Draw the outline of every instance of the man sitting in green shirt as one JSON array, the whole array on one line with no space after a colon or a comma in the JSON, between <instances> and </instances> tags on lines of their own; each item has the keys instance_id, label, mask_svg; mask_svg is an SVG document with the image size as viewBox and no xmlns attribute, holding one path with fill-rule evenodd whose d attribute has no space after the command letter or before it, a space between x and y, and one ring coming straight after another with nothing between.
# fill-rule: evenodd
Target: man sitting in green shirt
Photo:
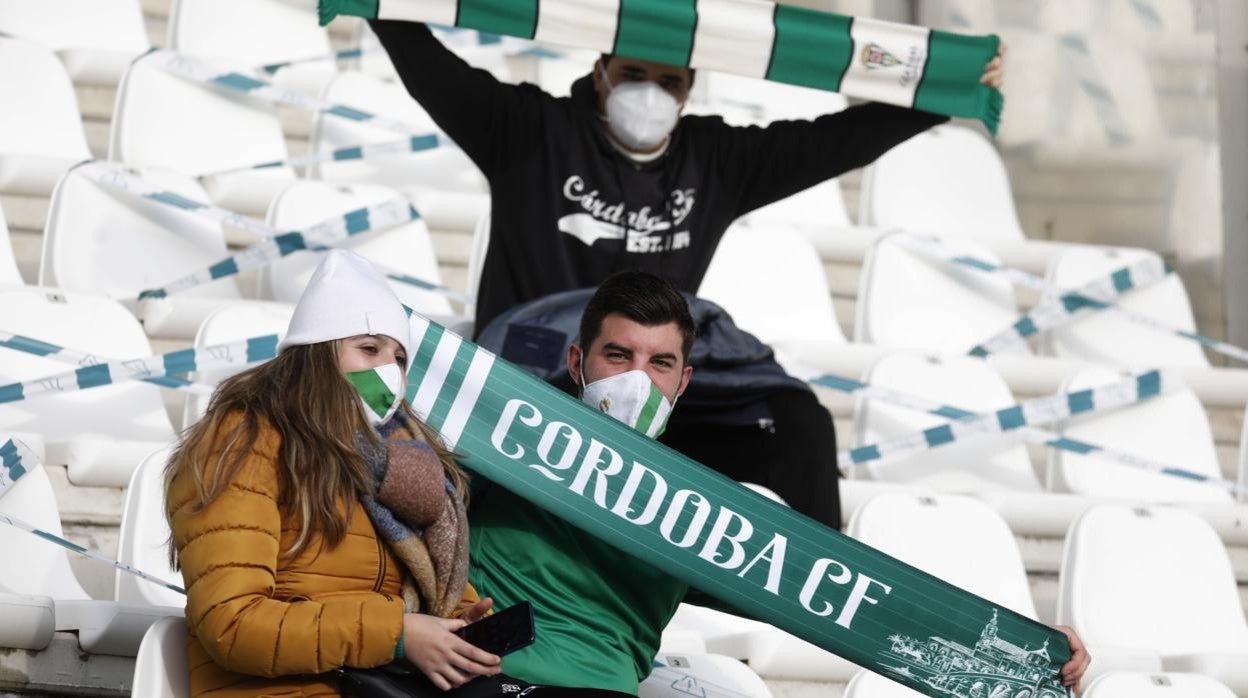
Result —
<instances>
[{"instance_id":1,"label":"man sitting in green shirt","mask_svg":"<svg viewBox=\"0 0 1248 698\"><path fill-rule=\"evenodd\" d=\"M649 674L663 630L687 592L686 584L562 521L507 490L477 478L471 505L470 581L500 609L528 599L534 606L537 641L532 645L503 659L504 676L477 679L455 693L462 696L495 695L507 683L512 691L529 684L603 689L636 695L639 682ZM580 342L569 347L568 367L584 401L654 438L659 434L675 402L686 387L693 369L686 362L696 330L685 299L668 282L645 272L624 272L608 278L589 301L581 321Z\"/></svg>"}]
</instances>

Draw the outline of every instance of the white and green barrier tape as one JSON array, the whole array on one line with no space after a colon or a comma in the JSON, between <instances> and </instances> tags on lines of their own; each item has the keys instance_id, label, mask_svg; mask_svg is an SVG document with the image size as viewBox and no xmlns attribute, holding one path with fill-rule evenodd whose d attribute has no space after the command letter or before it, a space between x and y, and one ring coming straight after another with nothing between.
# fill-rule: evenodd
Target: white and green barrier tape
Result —
<instances>
[{"instance_id":1,"label":"white and green barrier tape","mask_svg":"<svg viewBox=\"0 0 1248 698\"><path fill-rule=\"evenodd\" d=\"M251 75L213 66L199 59L165 49L153 49L155 65L168 73L213 89L310 112L331 115L401 133L413 133L413 127L401 121L340 104L335 104L279 87Z\"/></svg>"},{"instance_id":2,"label":"white and green barrier tape","mask_svg":"<svg viewBox=\"0 0 1248 698\"><path fill-rule=\"evenodd\" d=\"M232 168L201 175L201 177L214 177L248 171L289 167L304 167L331 162L344 162L365 160L424 152L445 147L456 146L446 135L438 133L428 133L399 140L351 146L247 166Z\"/></svg>"},{"instance_id":3,"label":"white and green barrier tape","mask_svg":"<svg viewBox=\"0 0 1248 698\"><path fill-rule=\"evenodd\" d=\"M106 361L63 373L0 386L0 404L20 401L47 394L66 393L129 381L178 375L205 370L229 367L240 367L270 359L276 355L278 335L268 335L210 347L186 349L155 356L119 361Z\"/></svg>"},{"instance_id":4,"label":"white and green barrier tape","mask_svg":"<svg viewBox=\"0 0 1248 698\"><path fill-rule=\"evenodd\" d=\"M866 18L844 16L761 0L319 0L322 25L341 14L373 19L418 21L446 25L698 69L707 69L826 90L946 115L979 119L995 134L1003 106L1002 93L978 82L986 65L996 54L1000 41L997 36L971 36Z\"/></svg>"},{"instance_id":5,"label":"white and green barrier tape","mask_svg":"<svg viewBox=\"0 0 1248 698\"><path fill-rule=\"evenodd\" d=\"M101 359L91 354L70 349L26 336L7 332L0 330L0 348L8 349L65 363L83 366L92 366L101 363ZM184 391L202 395L211 395L213 387L194 383L171 375L162 375L145 378L141 380L163 388Z\"/></svg>"},{"instance_id":6,"label":"white and green barrier tape","mask_svg":"<svg viewBox=\"0 0 1248 698\"><path fill-rule=\"evenodd\" d=\"M1026 401L987 414L964 417L950 423L929 428L917 433L851 449L838 458L843 466L852 466L871 461L911 454L984 435L999 434L1060 421L1082 414L1128 406L1156 397L1174 383L1164 372L1153 370L1137 374L1123 381L1068 393L1062 393Z\"/></svg>"},{"instance_id":7,"label":"white and green barrier tape","mask_svg":"<svg viewBox=\"0 0 1248 698\"><path fill-rule=\"evenodd\" d=\"M972 348L970 354L983 357L1044 330L1056 328L1085 312L1113 311L1135 323L1185 340L1195 342L1217 353L1242 361L1248 361L1248 349L1192 332L1172 327L1141 313L1123 307L1114 302L1121 295L1157 282L1174 271L1167 265L1159 266L1155 261L1143 260L1114 271L1075 290L1062 289L1040 277L965 254L953 247L932 237L901 233L895 237L906 247L948 262L999 276L1017 286L1035 291L1048 297L1024 316L997 334Z\"/></svg>"},{"instance_id":8,"label":"white and green barrier tape","mask_svg":"<svg viewBox=\"0 0 1248 698\"><path fill-rule=\"evenodd\" d=\"M1021 432L1026 440L1053 448L1083 455L1093 455L1102 460L1140 470L1202 483L1223 489L1234 495L1248 494L1248 485L1163 463L1144 457L1058 434L1048 430L1029 425L1021 428ZM822 374L808 380L813 384L832 389L845 394L857 396L899 407L926 413L954 421L968 421L983 418L985 415L947 404L943 404L908 394L833 374ZM839 454L839 465L847 469L859 464L853 462L852 450L846 449ZM929 448L939 447L943 442Z\"/></svg>"},{"instance_id":9,"label":"white and green barrier tape","mask_svg":"<svg viewBox=\"0 0 1248 698\"><path fill-rule=\"evenodd\" d=\"M139 300L158 299L252 269L267 265L300 250L323 251L361 234L390 228L421 218L406 198L396 198L330 217L301 231L280 232L260 221L215 205L197 201L164 189L142 178L138 173L115 164L92 161L78 166L78 170L99 184L114 191L142 198L200 217L243 230L264 240L203 270L189 274L160 287L141 291ZM385 265L374 263L389 279L446 296L464 303L472 303L471 297L444 286L389 269Z\"/></svg>"},{"instance_id":10,"label":"white and green barrier tape","mask_svg":"<svg viewBox=\"0 0 1248 698\"><path fill-rule=\"evenodd\" d=\"M105 556L72 542L63 537L41 529L21 519L0 512L0 522L27 532L70 551L91 559L104 563L122 571L184 595L184 588L141 571L131 566ZM23 443L15 439L0 437L4 441L0 448L0 498L21 478L40 465L39 461Z\"/></svg>"}]
</instances>

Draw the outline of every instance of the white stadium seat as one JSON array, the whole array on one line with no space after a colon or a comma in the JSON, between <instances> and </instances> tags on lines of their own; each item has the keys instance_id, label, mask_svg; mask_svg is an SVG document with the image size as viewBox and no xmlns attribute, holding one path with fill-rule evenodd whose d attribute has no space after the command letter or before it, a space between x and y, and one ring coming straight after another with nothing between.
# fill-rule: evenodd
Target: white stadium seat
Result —
<instances>
[{"instance_id":1,"label":"white stadium seat","mask_svg":"<svg viewBox=\"0 0 1248 698\"><path fill-rule=\"evenodd\" d=\"M1029 618L1037 618L1021 554L1014 536L1004 520L985 503L969 497L954 495L927 495L897 492L881 494L869 500L856 511L846 531L851 537L952 584Z\"/></svg>"},{"instance_id":2,"label":"white stadium seat","mask_svg":"<svg viewBox=\"0 0 1248 698\"><path fill-rule=\"evenodd\" d=\"M91 157L73 87L64 67L51 50L35 42L8 38L0 34L0 66L6 66L0 72L0 102L9 106L0 110L0 192L30 196L47 196L63 173L76 163ZM21 65L20 71L7 68Z\"/></svg>"},{"instance_id":3,"label":"white stadium seat","mask_svg":"<svg viewBox=\"0 0 1248 698\"><path fill-rule=\"evenodd\" d=\"M699 696L703 698L771 698L772 694L762 679L745 664L736 659L722 655L660 652L651 675L638 686L639 698L674 698L686 696Z\"/></svg>"},{"instance_id":4,"label":"white stadium seat","mask_svg":"<svg viewBox=\"0 0 1248 698\"><path fill-rule=\"evenodd\" d=\"M70 566L66 550L46 540L10 526L0 526L0 547L8 558L22 563L0 566L0 592L38 598L52 597L55 607L55 630L78 631L80 645L86 652L127 656L134 655L147 628L161 617L180 614L182 610L149 606L130 606L111 601L94 600L83 590ZM55 494L46 471L37 466L16 483L0 500L0 512L21 520L52 535L63 536ZM7 622L9 610L0 595L0 609L5 610ZM26 621L45 622L44 618L27 616Z\"/></svg>"},{"instance_id":5,"label":"white stadium seat","mask_svg":"<svg viewBox=\"0 0 1248 698\"><path fill-rule=\"evenodd\" d=\"M17 266L8 228L2 207L0 207L0 286L11 285L20 285L24 283L21 275Z\"/></svg>"},{"instance_id":6,"label":"white stadium seat","mask_svg":"<svg viewBox=\"0 0 1248 698\"><path fill-rule=\"evenodd\" d=\"M1142 403L1114 410L1078 416L1067 421L1059 430L1062 435L1208 476L1222 478L1209 419L1200 401L1189 388L1175 388ZM1147 502L1181 502L1232 503L1232 497L1226 489L1178 477L1153 473L1111 462L1094 454L1081 454L1065 450L1051 449L1049 456L1049 484L1052 489L1086 496L1128 499ZM1108 369L1089 369L1073 375L1062 388L1064 393L1122 381L1128 375Z\"/></svg>"},{"instance_id":7,"label":"white stadium seat","mask_svg":"<svg viewBox=\"0 0 1248 698\"><path fill-rule=\"evenodd\" d=\"M969 497L904 493L886 493L874 497L856 511L846 532L856 539L953 584L1032 619L1037 617L1021 555L1013 534L1003 519L986 504ZM864 670L855 676L846 688L845 698L910 698L922 695L885 677Z\"/></svg>"},{"instance_id":8,"label":"white stadium seat","mask_svg":"<svg viewBox=\"0 0 1248 698\"><path fill-rule=\"evenodd\" d=\"M61 394L46 394L0 405L0 430L39 433L46 443L46 463L68 465L70 482L80 485L124 487L141 459L152 451L172 441L175 436L158 387L144 382L133 381ZM121 305L103 296L43 287L28 286L0 288L0 329L89 354L97 358L120 360L151 356L151 345L135 318ZM80 367L76 365L0 347L0 385L67 373Z\"/></svg>"},{"instance_id":9,"label":"white stadium seat","mask_svg":"<svg viewBox=\"0 0 1248 698\"><path fill-rule=\"evenodd\" d=\"M941 355L966 354L975 346L1012 324L1019 315L1013 287L1000 277L961 265L946 262L906 247L897 235L887 235L876 241L869 249L863 261L858 293L854 341L896 348L912 349ZM992 263L999 263L998 258L987 249L968 240L946 240L947 244L970 256ZM1030 354L1026 344L1018 344L1007 353Z\"/></svg>"},{"instance_id":10,"label":"white stadium seat","mask_svg":"<svg viewBox=\"0 0 1248 698\"><path fill-rule=\"evenodd\" d=\"M1007 172L994 146L978 134L963 127L942 125L914 137L890 150L866 168L863 178L859 222L863 225L984 241L1022 241L1025 235L1018 220Z\"/></svg>"},{"instance_id":11,"label":"white stadium seat","mask_svg":"<svg viewBox=\"0 0 1248 698\"><path fill-rule=\"evenodd\" d=\"M1089 510L1074 523L1067 537L1059 585L1057 622L1072 626L1086 644L1093 661L1088 678L1116 669L1154 672L1159 670L1198 673L1220 680L1241 695L1248 693L1248 628L1230 559L1216 532L1195 514L1173 508L1118 505L1102 505Z\"/></svg>"},{"instance_id":12,"label":"white stadium seat","mask_svg":"<svg viewBox=\"0 0 1248 698\"><path fill-rule=\"evenodd\" d=\"M337 186L322 182L306 181L291 185L275 199L268 216L268 224L280 230L302 229L326 219L374 204L398 199L408 203L398 191L374 185ZM397 227L359 234L341 246L356 252L387 269L407 274L440 285L441 279L433 244L425 221L419 219ZM257 277L259 295L264 299L290 303L296 303L321 258L322 252L300 251L259 270ZM405 304L423 314L445 318L453 313L447 296L392 280L390 285Z\"/></svg>"},{"instance_id":13,"label":"white stadium seat","mask_svg":"<svg viewBox=\"0 0 1248 698\"><path fill-rule=\"evenodd\" d=\"M737 325L776 349L796 358L805 358L814 361L846 343L837 321L821 260L812 243L799 233L783 227L748 227L737 225L727 231L716 250L697 295L717 303L732 316Z\"/></svg>"},{"instance_id":14,"label":"white stadium seat","mask_svg":"<svg viewBox=\"0 0 1248 698\"><path fill-rule=\"evenodd\" d=\"M1165 673L1112 672L1095 679L1082 694L1083 698L1235 698L1235 693L1225 685L1212 678L1195 674Z\"/></svg>"},{"instance_id":15,"label":"white stadium seat","mask_svg":"<svg viewBox=\"0 0 1248 698\"><path fill-rule=\"evenodd\" d=\"M105 188L75 168L64 176L53 193L44 235L39 281L40 285L104 293L132 306L141 291L163 286L192 272L201 272L229 255L222 225L174 207ZM165 300L159 327L154 322L146 328L150 335L191 337L205 316L225 304L243 301L235 276L180 292ZM158 186L193 201L208 202L208 194L189 176L149 168L138 175Z\"/></svg>"},{"instance_id":16,"label":"white stadium seat","mask_svg":"<svg viewBox=\"0 0 1248 698\"><path fill-rule=\"evenodd\" d=\"M189 675L190 671L187 649L188 633L185 618L169 617L155 622L144 636L136 657L134 677L132 685L132 695L148 698L191 698Z\"/></svg>"},{"instance_id":17,"label":"white stadium seat","mask_svg":"<svg viewBox=\"0 0 1248 698\"><path fill-rule=\"evenodd\" d=\"M196 335L193 347L198 348L218 345L271 334L284 335L288 327L294 306L290 304L267 302L231 305L220 309L206 318ZM187 396L182 417L182 428L188 428L200 419L206 411L210 397L192 394ZM241 366L194 372L187 378L208 385L216 385L226 378L244 370Z\"/></svg>"},{"instance_id":18,"label":"white stadium seat","mask_svg":"<svg viewBox=\"0 0 1248 698\"><path fill-rule=\"evenodd\" d=\"M1042 347L1053 356L1126 366L1139 369L1163 366L1208 366L1209 362L1199 344L1137 323L1114 311L1085 310L1065 324L1043 334ZM1089 282L1107 277L1112 273L1147 257L1159 257L1154 252L1136 249L1111 249L1080 246L1071 248L1052 261L1047 276L1050 283L1063 290L1073 290ZM1177 274L1173 273L1151 285L1130 291L1118 299L1118 305L1177 330L1194 333L1197 329L1190 302L1182 281Z\"/></svg>"},{"instance_id":19,"label":"white stadium seat","mask_svg":"<svg viewBox=\"0 0 1248 698\"><path fill-rule=\"evenodd\" d=\"M766 229L779 226L799 229L810 235L851 226L852 222L846 209L839 180L831 179L749 213L740 221L744 225Z\"/></svg>"},{"instance_id":20,"label":"white stadium seat","mask_svg":"<svg viewBox=\"0 0 1248 698\"><path fill-rule=\"evenodd\" d=\"M315 116L309 141L311 151L319 152L376 143L392 142L405 139L409 134L426 134L439 131L432 119L401 85L382 81L372 76L356 72L343 72L326 85L321 98L328 103L342 104L399 121L411 127L408 134L324 114ZM488 191L484 176L462 151L453 146L444 146L434 150L406 155L385 156L363 160L321 163L310 168L310 176L332 182L381 184L389 187L443 190L482 194Z\"/></svg>"},{"instance_id":21,"label":"white stadium seat","mask_svg":"<svg viewBox=\"0 0 1248 698\"><path fill-rule=\"evenodd\" d=\"M874 461L860 465L858 474L877 480L900 482L947 492L976 492L999 489L1007 489L1037 492L1042 488L1020 436L1016 433L981 438L945 446L910 456ZM1004 381L986 362L966 357L935 358L897 352L880 357L864 374L863 381L871 385L898 391L943 404L952 396L956 396L954 407L974 412L989 413L1014 404L1015 400ZM931 427L949 423L948 419L866 398L856 398L854 409L855 443L860 446L914 434Z\"/></svg>"},{"instance_id":22,"label":"white stadium seat","mask_svg":"<svg viewBox=\"0 0 1248 698\"><path fill-rule=\"evenodd\" d=\"M264 66L293 60L328 57L333 50L327 32L318 25L315 4L274 0L172 0L168 31L168 47L182 53L206 59L220 59L258 69ZM336 63L330 59L285 67L272 77L274 82L306 94L315 95L336 72Z\"/></svg>"},{"instance_id":23,"label":"white stadium seat","mask_svg":"<svg viewBox=\"0 0 1248 698\"><path fill-rule=\"evenodd\" d=\"M140 0L41 0L34 2L19 0L0 0L0 32L19 38L35 41L57 52L75 82L115 86L131 60L148 50L150 46Z\"/></svg>"},{"instance_id":24,"label":"white stadium seat","mask_svg":"<svg viewBox=\"0 0 1248 698\"><path fill-rule=\"evenodd\" d=\"M148 574L181 586L181 574L169 563L169 546L171 538L164 502L164 474L172 449L162 448L147 456L136 469L127 487L118 540L118 560ZM115 570L115 598L118 603L183 608L186 602L185 595L119 570Z\"/></svg>"},{"instance_id":25,"label":"white stadium seat","mask_svg":"<svg viewBox=\"0 0 1248 698\"><path fill-rule=\"evenodd\" d=\"M163 71L155 64L168 56L161 50L135 60L119 85L110 138L109 159L137 167L166 169L195 177L287 158L285 138L276 111L265 102L207 88ZM294 172L285 166L210 177L204 183L214 202L232 210L262 215L273 197L294 178ZM246 71L246 67L222 63L221 68Z\"/></svg>"}]
</instances>

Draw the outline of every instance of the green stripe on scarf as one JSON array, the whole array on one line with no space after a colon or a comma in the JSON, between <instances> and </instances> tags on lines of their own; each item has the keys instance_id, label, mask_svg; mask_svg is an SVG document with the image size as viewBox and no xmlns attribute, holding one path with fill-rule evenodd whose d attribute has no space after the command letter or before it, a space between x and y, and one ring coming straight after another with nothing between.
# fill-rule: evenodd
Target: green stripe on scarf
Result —
<instances>
[{"instance_id":1,"label":"green stripe on scarf","mask_svg":"<svg viewBox=\"0 0 1248 698\"><path fill-rule=\"evenodd\" d=\"M614 53L638 59L681 66L687 66L691 56L697 21L696 0L620 0L619 19Z\"/></svg>"},{"instance_id":2,"label":"green stripe on scarf","mask_svg":"<svg viewBox=\"0 0 1248 698\"><path fill-rule=\"evenodd\" d=\"M820 12L798 7L777 4L775 10L776 37L767 79L780 82L832 91L839 91L842 77L852 57L853 44L850 38L851 18Z\"/></svg>"},{"instance_id":3,"label":"green stripe on scarf","mask_svg":"<svg viewBox=\"0 0 1248 698\"><path fill-rule=\"evenodd\" d=\"M457 26L474 29L480 31L528 39L532 39L536 30L538 11L538 0L459 0Z\"/></svg>"},{"instance_id":4,"label":"green stripe on scarf","mask_svg":"<svg viewBox=\"0 0 1248 698\"><path fill-rule=\"evenodd\" d=\"M985 65L995 57L1000 45L1000 38L995 35L985 37L965 35L933 30L930 39L929 60L915 97L915 107L931 112L959 116L985 114L985 122L991 132L995 134L1004 105L1004 99L1000 91L978 83ZM975 84L975 89L963 89L966 84Z\"/></svg>"}]
</instances>

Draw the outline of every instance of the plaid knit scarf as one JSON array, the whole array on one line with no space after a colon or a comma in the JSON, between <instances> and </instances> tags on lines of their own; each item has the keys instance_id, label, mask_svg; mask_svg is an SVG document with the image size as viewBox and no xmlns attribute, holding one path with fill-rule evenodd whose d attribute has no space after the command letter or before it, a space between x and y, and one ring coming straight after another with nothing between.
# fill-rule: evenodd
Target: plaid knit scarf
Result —
<instances>
[{"instance_id":1,"label":"plaid knit scarf","mask_svg":"<svg viewBox=\"0 0 1248 698\"><path fill-rule=\"evenodd\" d=\"M760 0L318 0L321 23L326 24L339 14L375 19L429 22L586 49L666 64L720 71L842 93L846 95L952 116L980 119L995 135L1004 103L1001 93L978 82L984 67L996 54L1000 41L997 36L970 36L866 18L849 17Z\"/></svg>"},{"instance_id":2,"label":"plaid knit scarf","mask_svg":"<svg viewBox=\"0 0 1248 698\"><path fill-rule=\"evenodd\" d=\"M419 437L419 432L400 413L378 429L384 440L380 446L362 437L357 438L360 450L375 476L376 496L361 498L365 510L378 532L408 572L403 591L408 611L448 618L461 602L467 581L468 559L468 524L463 500L447 478L437 453Z\"/></svg>"}]
</instances>

